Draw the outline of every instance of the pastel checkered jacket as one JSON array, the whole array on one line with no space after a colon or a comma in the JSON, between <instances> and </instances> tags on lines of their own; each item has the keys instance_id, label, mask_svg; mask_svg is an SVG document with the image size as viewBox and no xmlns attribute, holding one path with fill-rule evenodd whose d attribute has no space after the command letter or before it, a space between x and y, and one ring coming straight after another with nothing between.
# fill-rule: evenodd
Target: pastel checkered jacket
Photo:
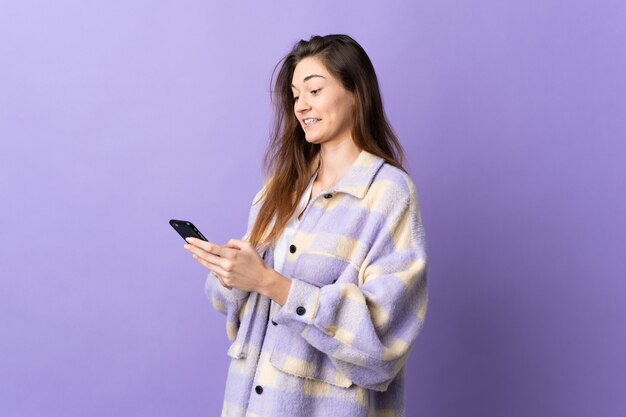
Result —
<instances>
[{"instance_id":1,"label":"pastel checkered jacket","mask_svg":"<svg viewBox=\"0 0 626 417\"><path fill-rule=\"evenodd\" d=\"M282 307L259 293L225 289L211 273L207 278L205 290L215 309L226 315L226 332L231 343L228 354L231 358L226 385L222 416L273 417L283 416L294 417L393 417L405 415L404 386L405 364L424 322L428 300L425 238L415 187L409 176L373 154L362 151L349 170L332 189L313 196L302 216L283 266L282 274L291 279L292 285L286 302ZM259 211L263 195L263 188L253 199L248 221L247 239ZM269 266L273 266L273 250L271 246L259 252Z\"/></svg>"}]
</instances>

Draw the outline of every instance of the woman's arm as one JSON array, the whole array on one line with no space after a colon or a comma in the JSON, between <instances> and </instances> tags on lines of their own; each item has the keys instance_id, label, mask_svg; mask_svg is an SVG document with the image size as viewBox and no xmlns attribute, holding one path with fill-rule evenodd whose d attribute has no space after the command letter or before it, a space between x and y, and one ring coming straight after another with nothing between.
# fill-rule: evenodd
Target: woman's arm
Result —
<instances>
[{"instance_id":1,"label":"woman's arm","mask_svg":"<svg viewBox=\"0 0 626 417\"><path fill-rule=\"evenodd\" d=\"M291 280L287 298L273 320L298 332L312 346L328 355L337 369L358 385L375 390L384 391L404 365L424 322L428 302L426 256L423 228L413 185L409 183L409 188L403 200L390 203L382 225L360 270L361 285L350 283L337 283L319 287L298 279ZM287 284L277 284L277 301L282 301Z\"/></svg>"},{"instance_id":2,"label":"woman's arm","mask_svg":"<svg viewBox=\"0 0 626 417\"><path fill-rule=\"evenodd\" d=\"M279 273L275 270L271 268L268 268L263 279L264 284L259 289L259 293L266 296L282 306L286 303L290 289L292 284L292 280Z\"/></svg>"}]
</instances>

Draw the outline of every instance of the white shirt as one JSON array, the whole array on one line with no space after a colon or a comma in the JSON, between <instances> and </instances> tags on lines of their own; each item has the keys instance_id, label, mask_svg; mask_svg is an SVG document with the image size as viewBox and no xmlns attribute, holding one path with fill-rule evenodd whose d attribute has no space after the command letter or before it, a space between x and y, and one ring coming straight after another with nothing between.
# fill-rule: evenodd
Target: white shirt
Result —
<instances>
[{"instance_id":1,"label":"white shirt","mask_svg":"<svg viewBox=\"0 0 626 417\"><path fill-rule=\"evenodd\" d=\"M274 252L274 268L277 272L281 272L288 249L293 240L294 235L297 227L300 222L298 216L303 212L307 205L311 196L313 184L317 176L317 170L311 179L309 184L303 194L296 210L294 214L286 225L284 230L277 242Z\"/></svg>"},{"instance_id":2,"label":"white shirt","mask_svg":"<svg viewBox=\"0 0 626 417\"><path fill-rule=\"evenodd\" d=\"M319 168L312 177L299 202L296 211L286 225L282 234L278 240L274 250L274 269L281 274L287 252L295 234L296 229L300 221L298 217L305 209L311 196L313 184L317 176ZM272 318L276 310L280 305L271 299L270 316Z\"/></svg>"}]
</instances>

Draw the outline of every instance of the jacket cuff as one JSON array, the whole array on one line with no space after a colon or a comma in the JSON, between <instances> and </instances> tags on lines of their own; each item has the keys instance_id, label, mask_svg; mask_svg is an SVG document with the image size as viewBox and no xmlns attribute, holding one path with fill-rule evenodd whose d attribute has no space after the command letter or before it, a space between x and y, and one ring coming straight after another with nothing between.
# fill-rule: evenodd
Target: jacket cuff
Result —
<instances>
[{"instance_id":1,"label":"jacket cuff","mask_svg":"<svg viewBox=\"0 0 626 417\"><path fill-rule=\"evenodd\" d=\"M234 301L238 301L243 299L250 294L249 293L249 292L235 288L229 289L225 287L218 283L220 291L229 299L233 300Z\"/></svg>"},{"instance_id":2,"label":"jacket cuff","mask_svg":"<svg viewBox=\"0 0 626 417\"><path fill-rule=\"evenodd\" d=\"M286 302L279 310L275 318L275 323L286 325L296 330L301 333L307 325L312 325L316 317L319 305L320 288L313 285L297 279L292 279L290 288Z\"/></svg>"}]
</instances>

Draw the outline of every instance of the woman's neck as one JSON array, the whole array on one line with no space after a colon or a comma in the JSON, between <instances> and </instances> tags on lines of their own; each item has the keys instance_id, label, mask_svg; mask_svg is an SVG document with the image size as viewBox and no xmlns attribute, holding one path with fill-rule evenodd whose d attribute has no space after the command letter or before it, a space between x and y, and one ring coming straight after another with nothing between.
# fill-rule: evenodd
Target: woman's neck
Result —
<instances>
[{"instance_id":1,"label":"woman's neck","mask_svg":"<svg viewBox=\"0 0 626 417\"><path fill-rule=\"evenodd\" d=\"M338 144L322 144L320 151L320 165L316 180L322 187L322 189L328 189L334 186L346 173L360 154L361 150L351 139Z\"/></svg>"}]
</instances>

